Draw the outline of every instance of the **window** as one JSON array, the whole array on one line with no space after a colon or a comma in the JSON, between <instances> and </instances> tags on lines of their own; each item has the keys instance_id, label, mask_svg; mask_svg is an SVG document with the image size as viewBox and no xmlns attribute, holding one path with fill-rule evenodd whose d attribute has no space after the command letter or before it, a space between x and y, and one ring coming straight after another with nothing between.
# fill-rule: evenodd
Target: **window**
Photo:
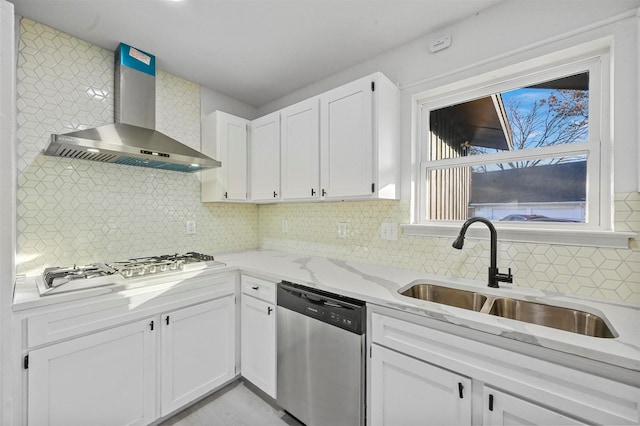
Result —
<instances>
[{"instance_id":1,"label":"window","mask_svg":"<svg viewBox=\"0 0 640 426\"><path fill-rule=\"evenodd\" d=\"M415 96L416 158L419 169L415 175L416 189L414 204L413 223L430 229L460 227L460 222L474 216L489 218L502 230L517 230L520 236L532 230L541 235L552 235L544 230L591 232L612 231L612 206L608 131L609 97L608 53L591 53L569 63L557 66L557 54L554 60L543 58L496 72L489 76L477 76L459 83L443 86ZM405 229L406 234L449 235L441 231L425 231L409 225ZM542 237L534 237L532 241L547 241Z\"/></svg>"}]
</instances>

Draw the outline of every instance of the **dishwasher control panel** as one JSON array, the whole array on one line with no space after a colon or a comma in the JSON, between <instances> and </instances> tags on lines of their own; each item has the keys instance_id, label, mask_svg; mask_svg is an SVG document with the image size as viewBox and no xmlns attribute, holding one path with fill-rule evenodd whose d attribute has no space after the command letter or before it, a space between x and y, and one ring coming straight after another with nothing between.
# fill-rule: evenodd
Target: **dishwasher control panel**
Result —
<instances>
[{"instance_id":1,"label":"dishwasher control panel","mask_svg":"<svg viewBox=\"0 0 640 426\"><path fill-rule=\"evenodd\" d=\"M329 318L331 322L338 324L340 324L346 327L353 327L354 323L354 320L348 317L334 312L330 312L329 314Z\"/></svg>"},{"instance_id":2,"label":"dishwasher control panel","mask_svg":"<svg viewBox=\"0 0 640 426\"><path fill-rule=\"evenodd\" d=\"M278 285L277 294L277 305L340 328L358 334L364 334L366 321L365 302L313 288L283 281Z\"/></svg>"}]
</instances>

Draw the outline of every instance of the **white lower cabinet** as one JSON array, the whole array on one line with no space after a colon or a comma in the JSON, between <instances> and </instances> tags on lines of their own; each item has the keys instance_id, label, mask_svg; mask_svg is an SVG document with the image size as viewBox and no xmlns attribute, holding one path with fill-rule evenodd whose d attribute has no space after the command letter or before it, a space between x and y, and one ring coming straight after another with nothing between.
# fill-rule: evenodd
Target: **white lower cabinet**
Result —
<instances>
[{"instance_id":1,"label":"white lower cabinet","mask_svg":"<svg viewBox=\"0 0 640 426\"><path fill-rule=\"evenodd\" d=\"M442 425L446 424L523 425L640 424L640 392L636 380L623 369L617 369L607 364L586 364L584 360L576 358L555 360L566 356L554 351L546 356L557 357L553 361L523 353L535 348L520 347L521 351L503 348L497 341L485 342L488 336L481 334L474 339L470 330L458 331L470 335L466 338L455 333L453 324L443 325L441 321L428 321L423 318L415 318L416 323L404 319L414 316L390 313L388 309L378 308L386 314L374 312L370 316L371 349L369 362L370 376L368 387L370 399L370 417L372 425ZM423 321L432 324L434 328L422 325ZM401 315L402 320L387 315Z\"/></svg>"},{"instance_id":2,"label":"white lower cabinet","mask_svg":"<svg viewBox=\"0 0 640 426\"><path fill-rule=\"evenodd\" d=\"M235 376L235 308L234 295L167 313L162 315L161 384L161 416L166 415L221 385Z\"/></svg>"},{"instance_id":3,"label":"white lower cabinet","mask_svg":"<svg viewBox=\"0 0 640 426\"><path fill-rule=\"evenodd\" d=\"M241 362L242 376L273 398L276 399L276 322L275 295L275 283L243 275L242 280L243 293L241 297Z\"/></svg>"},{"instance_id":4,"label":"white lower cabinet","mask_svg":"<svg viewBox=\"0 0 640 426\"><path fill-rule=\"evenodd\" d=\"M62 426L83 425L145 425L154 420L156 409L156 334L151 329L151 319L137 322L31 351L29 355L28 396L28 424L33 425L58 425Z\"/></svg>"},{"instance_id":5,"label":"white lower cabinet","mask_svg":"<svg viewBox=\"0 0 640 426\"><path fill-rule=\"evenodd\" d=\"M194 295L189 297L183 292L177 292L176 296L185 298L184 302L177 302L166 294L157 294L167 308L158 307L121 326L128 318L125 314L120 323L76 337L72 335L65 340L30 350L25 361L27 381L27 421L28 425L95 426L146 425L177 410L236 377L236 311L235 296L237 277L235 275L209 280L205 278L192 284ZM95 306L83 313L82 308L59 311L29 318L29 330L42 341L60 334L57 330L76 329L80 323L98 327L122 312L119 304L109 309L104 306ZM210 298L202 302L200 294L211 294Z\"/></svg>"},{"instance_id":6,"label":"white lower cabinet","mask_svg":"<svg viewBox=\"0 0 640 426\"><path fill-rule=\"evenodd\" d=\"M241 345L242 349L241 356L242 376L251 382L273 398L276 398L276 358L275 337L276 321L275 307L271 304L247 295L242 295L241 311L242 309Z\"/></svg>"},{"instance_id":7,"label":"white lower cabinet","mask_svg":"<svg viewBox=\"0 0 640 426\"><path fill-rule=\"evenodd\" d=\"M492 388L488 386L483 386L483 399L484 403L483 416L483 425L490 425L503 426L510 425L546 425L550 426L565 425L586 425L587 423L581 422L555 411L553 411L504 392Z\"/></svg>"},{"instance_id":8,"label":"white lower cabinet","mask_svg":"<svg viewBox=\"0 0 640 426\"><path fill-rule=\"evenodd\" d=\"M371 379L374 384L371 396L371 425L413 425L418 426L435 425L462 425L471 424L471 382L468 378L373 344L371 364Z\"/></svg>"}]
</instances>

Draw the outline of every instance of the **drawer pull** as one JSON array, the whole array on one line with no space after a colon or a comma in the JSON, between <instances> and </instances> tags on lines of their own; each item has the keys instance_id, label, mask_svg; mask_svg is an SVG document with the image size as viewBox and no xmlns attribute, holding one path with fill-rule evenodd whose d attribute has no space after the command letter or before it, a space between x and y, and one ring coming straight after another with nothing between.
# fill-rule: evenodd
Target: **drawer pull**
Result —
<instances>
[{"instance_id":1,"label":"drawer pull","mask_svg":"<svg viewBox=\"0 0 640 426\"><path fill-rule=\"evenodd\" d=\"M267 313L268 313L269 316L273 310L273 309L272 307L268 307Z\"/></svg>"},{"instance_id":2,"label":"drawer pull","mask_svg":"<svg viewBox=\"0 0 640 426\"><path fill-rule=\"evenodd\" d=\"M251 288L254 290L258 290L259 288L259 286L252 286Z\"/></svg>"},{"instance_id":3,"label":"drawer pull","mask_svg":"<svg viewBox=\"0 0 640 426\"><path fill-rule=\"evenodd\" d=\"M463 391L464 387L462 383L460 381L458 384L459 398L462 399L463 399Z\"/></svg>"}]
</instances>

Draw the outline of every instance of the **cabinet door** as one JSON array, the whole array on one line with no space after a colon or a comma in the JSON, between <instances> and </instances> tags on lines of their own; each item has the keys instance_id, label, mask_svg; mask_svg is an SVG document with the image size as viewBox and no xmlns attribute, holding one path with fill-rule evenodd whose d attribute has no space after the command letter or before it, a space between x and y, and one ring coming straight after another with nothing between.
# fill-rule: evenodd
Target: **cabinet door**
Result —
<instances>
[{"instance_id":1,"label":"cabinet door","mask_svg":"<svg viewBox=\"0 0 640 426\"><path fill-rule=\"evenodd\" d=\"M252 200L259 201L277 201L280 197L280 114L277 112L260 118L252 122L251 127L252 131L251 136L251 188Z\"/></svg>"},{"instance_id":2,"label":"cabinet door","mask_svg":"<svg viewBox=\"0 0 640 426\"><path fill-rule=\"evenodd\" d=\"M485 385L483 390L484 398L483 425L547 425L584 425L586 424L564 415L492 388Z\"/></svg>"},{"instance_id":3,"label":"cabinet door","mask_svg":"<svg viewBox=\"0 0 640 426\"><path fill-rule=\"evenodd\" d=\"M240 118L229 116L224 120L221 138L227 141L227 159L226 163L227 181L227 193L225 199L234 200L246 200L247 196L247 133L248 121ZM222 167L226 167L223 162Z\"/></svg>"},{"instance_id":4,"label":"cabinet door","mask_svg":"<svg viewBox=\"0 0 640 426\"><path fill-rule=\"evenodd\" d=\"M202 126L202 152L216 159L222 163L221 167L202 171L202 201L222 201L226 200L239 201L247 200L247 129L249 121L220 111L216 111L203 119Z\"/></svg>"},{"instance_id":5,"label":"cabinet door","mask_svg":"<svg viewBox=\"0 0 640 426\"><path fill-rule=\"evenodd\" d=\"M373 101L372 80L367 78L359 80L330 91L320 96L321 108L321 190L325 196L332 198L355 196L370 196L373 192L374 135L373 130Z\"/></svg>"},{"instance_id":6,"label":"cabinet door","mask_svg":"<svg viewBox=\"0 0 640 426\"><path fill-rule=\"evenodd\" d=\"M231 379L235 376L235 310L234 295L225 297L168 313L161 316L162 339L161 372L162 372L161 411L163 416L168 414Z\"/></svg>"},{"instance_id":7,"label":"cabinet door","mask_svg":"<svg viewBox=\"0 0 640 426\"><path fill-rule=\"evenodd\" d=\"M241 307L241 367L243 377L250 381L270 396L276 399L276 317L274 305L244 294L243 293Z\"/></svg>"},{"instance_id":8,"label":"cabinet door","mask_svg":"<svg viewBox=\"0 0 640 426\"><path fill-rule=\"evenodd\" d=\"M145 320L38 349L29 353L28 386L28 411L29 425L146 425L154 420L156 407L156 367L155 363L156 333L151 330L151 320Z\"/></svg>"},{"instance_id":9,"label":"cabinet door","mask_svg":"<svg viewBox=\"0 0 640 426\"><path fill-rule=\"evenodd\" d=\"M412 425L420 426L433 425L471 425L471 380L467 378L429 364L373 344L371 363L371 425L405 426Z\"/></svg>"},{"instance_id":10,"label":"cabinet door","mask_svg":"<svg viewBox=\"0 0 640 426\"><path fill-rule=\"evenodd\" d=\"M310 199L319 198L320 173L319 175L320 161L319 128L319 98L313 98L284 109L281 113L282 132L281 137L282 181L282 199Z\"/></svg>"}]
</instances>

